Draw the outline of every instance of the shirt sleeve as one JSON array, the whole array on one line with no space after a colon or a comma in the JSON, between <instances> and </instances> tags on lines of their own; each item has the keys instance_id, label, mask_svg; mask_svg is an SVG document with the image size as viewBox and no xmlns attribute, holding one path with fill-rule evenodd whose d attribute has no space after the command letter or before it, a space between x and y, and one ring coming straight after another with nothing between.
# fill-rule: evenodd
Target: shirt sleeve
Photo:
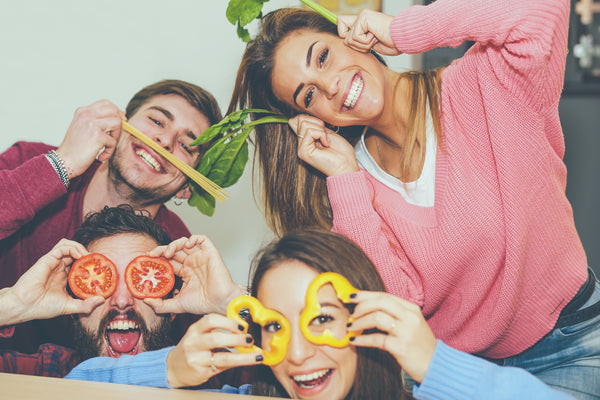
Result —
<instances>
[{"instance_id":1,"label":"shirt sleeve","mask_svg":"<svg viewBox=\"0 0 600 400\"><path fill-rule=\"evenodd\" d=\"M44 154L54 147L38 143L18 142L0 155L0 199L0 240L8 237L33 218L39 210L66 193L66 188Z\"/></svg>"},{"instance_id":2,"label":"shirt sleeve","mask_svg":"<svg viewBox=\"0 0 600 400\"><path fill-rule=\"evenodd\" d=\"M439 47L457 47L467 40L477 43L470 51L486 56L478 58L481 62L473 70L480 68L493 70L495 78L509 90L533 107L540 109L550 106L555 106L560 98L563 82L568 35L570 4L569 0L504 0L500 1L480 0L437 0L429 5L408 7L395 17L389 30L398 50L411 54L421 53Z\"/></svg>"},{"instance_id":3,"label":"shirt sleeve","mask_svg":"<svg viewBox=\"0 0 600 400\"><path fill-rule=\"evenodd\" d=\"M75 365L77 361L73 350L65 347L52 344L44 344L39 347L37 352L32 354L25 354L7 350L0 351L0 372L30 375L62 378Z\"/></svg>"},{"instance_id":4,"label":"shirt sleeve","mask_svg":"<svg viewBox=\"0 0 600 400\"><path fill-rule=\"evenodd\" d=\"M373 205L374 193L374 187L367 177L368 173L363 170L353 173L334 176L327 178L327 189L334 218L332 230L349 238L359 245L373 262L382 278L388 292L421 306L424 300L423 287L418 273L408 259L398 238L390 227L389 222L375 210Z\"/></svg>"},{"instance_id":5,"label":"shirt sleeve","mask_svg":"<svg viewBox=\"0 0 600 400\"><path fill-rule=\"evenodd\" d=\"M438 340L435 352L426 375L422 383L414 386L413 395L417 400L461 400L474 399L489 400L512 399L543 400L574 400L574 398L563 392L553 389L531 374L523 369L512 367L503 367L478 357L453 349Z\"/></svg>"},{"instance_id":6,"label":"shirt sleeve","mask_svg":"<svg viewBox=\"0 0 600 400\"><path fill-rule=\"evenodd\" d=\"M137 385L164 388L171 388L167 381L167 367L166 360L169 353L174 347L168 347L160 350L144 352L136 355L123 355L118 358L104 357L98 357L89 359L76 366L65 378L70 379Z\"/></svg>"}]
</instances>

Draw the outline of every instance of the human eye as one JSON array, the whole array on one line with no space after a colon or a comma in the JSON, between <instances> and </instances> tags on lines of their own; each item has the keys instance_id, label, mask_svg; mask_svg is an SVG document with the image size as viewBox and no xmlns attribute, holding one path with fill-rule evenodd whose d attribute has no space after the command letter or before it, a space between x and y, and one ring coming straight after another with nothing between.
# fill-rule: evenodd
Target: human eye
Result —
<instances>
[{"instance_id":1,"label":"human eye","mask_svg":"<svg viewBox=\"0 0 600 400\"><path fill-rule=\"evenodd\" d=\"M272 333L278 332L281 328L281 326L278 322L274 321L269 323L268 323L263 326L263 330L267 332Z\"/></svg>"},{"instance_id":2,"label":"human eye","mask_svg":"<svg viewBox=\"0 0 600 400\"><path fill-rule=\"evenodd\" d=\"M311 324L314 325L322 325L324 324L335 320L336 319L332 316L324 314L321 314L311 320Z\"/></svg>"},{"instance_id":3,"label":"human eye","mask_svg":"<svg viewBox=\"0 0 600 400\"><path fill-rule=\"evenodd\" d=\"M180 145L184 151L185 151L189 154L191 155L192 153L191 148L190 150L189 146L182 142L181 141Z\"/></svg>"},{"instance_id":4,"label":"human eye","mask_svg":"<svg viewBox=\"0 0 600 400\"><path fill-rule=\"evenodd\" d=\"M327 49L322 50L318 57L318 63L321 68L327 59L329 51L328 47Z\"/></svg>"},{"instance_id":5,"label":"human eye","mask_svg":"<svg viewBox=\"0 0 600 400\"><path fill-rule=\"evenodd\" d=\"M160 120L159 122L159 120L152 117L148 117L154 124L160 127L164 127L164 126Z\"/></svg>"},{"instance_id":6,"label":"human eye","mask_svg":"<svg viewBox=\"0 0 600 400\"><path fill-rule=\"evenodd\" d=\"M315 89L314 88L310 88L306 93L304 99L304 103L306 108L308 108L310 105L314 92Z\"/></svg>"}]
</instances>

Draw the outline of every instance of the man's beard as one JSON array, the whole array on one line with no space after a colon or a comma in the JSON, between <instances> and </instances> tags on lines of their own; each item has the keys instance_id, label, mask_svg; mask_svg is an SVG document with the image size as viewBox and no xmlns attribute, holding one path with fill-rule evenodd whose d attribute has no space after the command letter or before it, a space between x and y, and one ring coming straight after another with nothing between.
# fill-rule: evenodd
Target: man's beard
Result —
<instances>
[{"instance_id":1,"label":"man's beard","mask_svg":"<svg viewBox=\"0 0 600 400\"><path fill-rule=\"evenodd\" d=\"M92 332L84 327L77 315L73 320L73 333L74 341L73 346L81 361L100 356L102 350L105 344L105 330L107 323L120 314L115 310L111 310L107 314L101 321L98 327L98 332ZM161 317L158 326L150 331L144 322L135 311L129 310L126 314L128 319L134 321L138 324L141 335L140 340L143 340L144 351L149 351L156 350L171 346L176 344L176 340L174 339L169 316Z\"/></svg>"},{"instance_id":2,"label":"man's beard","mask_svg":"<svg viewBox=\"0 0 600 400\"><path fill-rule=\"evenodd\" d=\"M108 159L108 176L118 193L121 193L126 199L128 203L143 206L154 204L163 203L169 200L176 192L170 193L165 193L162 187L152 188L138 188L125 179L121 171L121 165L117 160L118 156L116 152ZM125 190L127 193L123 193Z\"/></svg>"}]
</instances>

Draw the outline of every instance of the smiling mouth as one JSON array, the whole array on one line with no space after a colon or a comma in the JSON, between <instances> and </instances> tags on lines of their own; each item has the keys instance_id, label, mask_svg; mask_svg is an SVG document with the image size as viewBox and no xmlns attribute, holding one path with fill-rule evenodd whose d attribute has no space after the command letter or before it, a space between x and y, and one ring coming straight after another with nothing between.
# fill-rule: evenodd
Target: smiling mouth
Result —
<instances>
[{"instance_id":1,"label":"smiling mouth","mask_svg":"<svg viewBox=\"0 0 600 400\"><path fill-rule=\"evenodd\" d=\"M362 77L356 75L353 80L351 87L347 96L343 104L343 106L351 110L355 105L362 91L364 83Z\"/></svg>"},{"instance_id":2,"label":"smiling mouth","mask_svg":"<svg viewBox=\"0 0 600 400\"><path fill-rule=\"evenodd\" d=\"M138 354L141 332L137 322L130 320L120 320L113 320L106 325L105 332L105 340L108 350L109 356L117 358L124 354Z\"/></svg>"},{"instance_id":3,"label":"smiling mouth","mask_svg":"<svg viewBox=\"0 0 600 400\"><path fill-rule=\"evenodd\" d=\"M162 168L159 162L149 153L143 149L139 148L134 152L138 155L138 157L142 160L149 166L153 169L158 172L162 172Z\"/></svg>"},{"instance_id":4,"label":"smiling mouth","mask_svg":"<svg viewBox=\"0 0 600 400\"><path fill-rule=\"evenodd\" d=\"M325 369L323 370L314 372L310 374L302 375L291 376L292 380L302 389L310 389L318 386L325 382L331 375L333 370L331 369Z\"/></svg>"}]
</instances>

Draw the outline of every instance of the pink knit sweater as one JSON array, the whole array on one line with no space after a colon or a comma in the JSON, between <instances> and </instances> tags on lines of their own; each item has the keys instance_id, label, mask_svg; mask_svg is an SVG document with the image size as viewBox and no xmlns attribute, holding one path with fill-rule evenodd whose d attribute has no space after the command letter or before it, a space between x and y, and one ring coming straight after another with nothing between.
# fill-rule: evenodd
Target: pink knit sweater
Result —
<instances>
[{"instance_id":1,"label":"pink knit sweater","mask_svg":"<svg viewBox=\"0 0 600 400\"><path fill-rule=\"evenodd\" d=\"M531 346L552 329L560 313L586 279L586 256L574 225L571 207L565 196L566 169L563 163L564 141L558 113L558 104L562 88L568 32L569 2L565 0L439 0L429 6L412 6L396 16L390 29L397 48L404 53L420 53L436 47L457 46L468 39L477 43L442 73L441 110L443 141L439 144L436 165L435 206L427 208L412 205L364 171L330 178L327 182L334 219L334 230L355 240L373 260L384 280L388 291L420 305L436 336L455 348L489 357L502 358L519 353Z\"/></svg>"}]
</instances>

